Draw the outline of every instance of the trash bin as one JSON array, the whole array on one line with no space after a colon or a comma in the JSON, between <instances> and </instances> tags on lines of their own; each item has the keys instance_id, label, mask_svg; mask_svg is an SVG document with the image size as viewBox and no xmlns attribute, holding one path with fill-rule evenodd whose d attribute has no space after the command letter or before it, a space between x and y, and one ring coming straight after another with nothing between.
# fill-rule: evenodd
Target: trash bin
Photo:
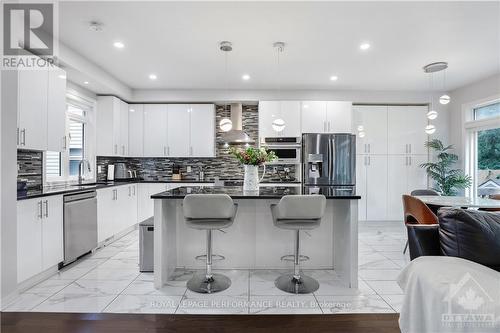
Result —
<instances>
[{"instance_id":1,"label":"trash bin","mask_svg":"<svg viewBox=\"0 0 500 333\"><path fill-rule=\"evenodd\" d=\"M154 218L152 217L140 223L139 224L139 268L140 272L154 272Z\"/></svg>"}]
</instances>

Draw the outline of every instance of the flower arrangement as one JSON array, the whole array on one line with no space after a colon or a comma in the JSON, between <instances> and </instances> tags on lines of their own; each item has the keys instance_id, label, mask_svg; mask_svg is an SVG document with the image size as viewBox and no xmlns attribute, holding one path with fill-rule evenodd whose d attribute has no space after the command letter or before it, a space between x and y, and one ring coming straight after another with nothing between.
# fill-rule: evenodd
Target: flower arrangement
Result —
<instances>
[{"instance_id":1,"label":"flower arrangement","mask_svg":"<svg viewBox=\"0 0 500 333\"><path fill-rule=\"evenodd\" d=\"M239 149L231 147L229 153L234 156L244 165L249 165L258 166L264 164L265 162L269 162L273 161L277 159L277 157L273 151L266 150L265 148L259 148L249 147L245 149Z\"/></svg>"}]
</instances>

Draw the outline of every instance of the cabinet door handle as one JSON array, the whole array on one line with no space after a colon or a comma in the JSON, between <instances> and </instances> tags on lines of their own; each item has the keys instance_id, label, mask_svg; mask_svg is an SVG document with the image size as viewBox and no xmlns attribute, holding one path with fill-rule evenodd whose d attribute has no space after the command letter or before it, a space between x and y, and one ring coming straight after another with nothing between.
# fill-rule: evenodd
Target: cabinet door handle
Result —
<instances>
[{"instance_id":1,"label":"cabinet door handle","mask_svg":"<svg viewBox=\"0 0 500 333\"><path fill-rule=\"evenodd\" d=\"M48 218L49 216L49 207L48 200L45 200L45 217Z\"/></svg>"},{"instance_id":2,"label":"cabinet door handle","mask_svg":"<svg viewBox=\"0 0 500 333\"><path fill-rule=\"evenodd\" d=\"M408 153L408 144L405 144L405 153Z\"/></svg>"},{"instance_id":3,"label":"cabinet door handle","mask_svg":"<svg viewBox=\"0 0 500 333\"><path fill-rule=\"evenodd\" d=\"M405 156L405 166L408 166L408 158L409 157Z\"/></svg>"},{"instance_id":4,"label":"cabinet door handle","mask_svg":"<svg viewBox=\"0 0 500 333\"><path fill-rule=\"evenodd\" d=\"M194 148L190 147L190 156L194 155L193 154L193 149Z\"/></svg>"},{"instance_id":5,"label":"cabinet door handle","mask_svg":"<svg viewBox=\"0 0 500 333\"><path fill-rule=\"evenodd\" d=\"M412 163L412 158L413 157L409 156L409 164L411 167Z\"/></svg>"},{"instance_id":6,"label":"cabinet door handle","mask_svg":"<svg viewBox=\"0 0 500 333\"><path fill-rule=\"evenodd\" d=\"M409 152L411 155L412 151L412 144L409 144Z\"/></svg>"},{"instance_id":7,"label":"cabinet door handle","mask_svg":"<svg viewBox=\"0 0 500 333\"><path fill-rule=\"evenodd\" d=\"M115 144L114 147L114 153L117 154L118 153L117 148L118 150L117 144Z\"/></svg>"},{"instance_id":8,"label":"cabinet door handle","mask_svg":"<svg viewBox=\"0 0 500 333\"><path fill-rule=\"evenodd\" d=\"M66 134L63 138L63 150L66 150L67 148L67 138Z\"/></svg>"},{"instance_id":9,"label":"cabinet door handle","mask_svg":"<svg viewBox=\"0 0 500 333\"><path fill-rule=\"evenodd\" d=\"M125 155L125 147L126 146L122 145L122 155Z\"/></svg>"},{"instance_id":10,"label":"cabinet door handle","mask_svg":"<svg viewBox=\"0 0 500 333\"><path fill-rule=\"evenodd\" d=\"M170 155L170 148L171 147L167 146L167 155Z\"/></svg>"},{"instance_id":11,"label":"cabinet door handle","mask_svg":"<svg viewBox=\"0 0 500 333\"><path fill-rule=\"evenodd\" d=\"M26 129L24 129L26 128L22 129L21 133L22 137L21 145L25 146L26 142Z\"/></svg>"},{"instance_id":12,"label":"cabinet door handle","mask_svg":"<svg viewBox=\"0 0 500 333\"><path fill-rule=\"evenodd\" d=\"M167 155L166 151L166 147L164 145L163 149L163 153L165 157Z\"/></svg>"},{"instance_id":13,"label":"cabinet door handle","mask_svg":"<svg viewBox=\"0 0 500 333\"><path fill-rule=\"evenodd\" d=\"M40 200L37 205L38 205L38 218L41 219L42 219L43 215L42 208L42 201Z\"/></svg>"},{"instance_id":14,"label":"cabinet door handle","mask_svg":"<svg viewBox=\"0 0 500 333\"><path fill-rule=\"evenodd\" d=\"M330 125L331 125L329 120L328 123L328 132L330 132Z\"/></svg>"},{"instance_id":15,"label":"cabinet door handle","mask_svg":"<svg viewBox=\"0 0 500 333\"><path fill-rule=\"evenodd\" d=\"M368 144L368 153L371 153L371 144Z\"/></svg>"},{"instance_id":16,"label":"cabinet door handle","mask_svg":"<svg viewBox=\"0 0 500 333\"><path fill-rule=\"evenodd\" d=\"M137 195L136 194L136 187L134 186L132 187L133 191L133 196Z\"/></svg>"},{"instance_id":17,"label":"cabinet door handle","mask_svg":"<svg viewBox=\"0 0 500 333\"><path fill-rule=\"evenodd\" d=\"M17 127L17 133L16 142L19 147L20 141L20 137L19 139L20 134L19 127Z\"/></svg>"}]
</instances>

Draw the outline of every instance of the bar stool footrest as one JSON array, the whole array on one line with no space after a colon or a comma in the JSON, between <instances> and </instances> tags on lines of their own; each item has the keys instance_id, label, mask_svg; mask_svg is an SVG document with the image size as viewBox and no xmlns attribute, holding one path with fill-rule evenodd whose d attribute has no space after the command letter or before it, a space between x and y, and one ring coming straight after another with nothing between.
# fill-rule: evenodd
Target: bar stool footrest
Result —
<instances>
[{"instance_id":1,"label":"bar stool footrest","mask_svg":"<svg viewBox=\"0 0 500 333\"><path fill-rule=\"evenodd\" d=\"M280 258L280 260L285 261L289 261L293 262L295 259L294 255L285 255ZM311 257L303 255L299 255L299 262L307 261L311 259L309 258Z\"/></svg>"},{"instance_id":2,"label":"bar stool footrest","mask_svg":"<svg viewBox=\"0 0 500 333\"><path fill-rule=\"evenodd\" d=\"M226 259L225 256L214 254L212 256L212 261L221 261ZM196 260L205 261L206 261L207 255L199 255L195 257Z\"/></svg>"}]
</instances>

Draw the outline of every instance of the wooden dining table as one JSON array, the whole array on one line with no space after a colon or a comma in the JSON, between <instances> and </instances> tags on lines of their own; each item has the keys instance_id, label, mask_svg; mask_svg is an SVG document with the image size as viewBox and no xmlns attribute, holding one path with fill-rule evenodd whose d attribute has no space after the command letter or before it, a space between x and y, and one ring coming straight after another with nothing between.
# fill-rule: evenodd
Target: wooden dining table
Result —
<instances>
[{"instance_id":1,"label":"wooden dining table","mask_svg":"<svg viewBox=\"0 0 500 333\"><path fill-rule=\"evenodd\" d=\"M453 207L473 209L500 209L500 200L496 200L487 198L476 197L454 196L415 196L419 199L428 205L443 207Z\"/></svg>"}]
</instances>

